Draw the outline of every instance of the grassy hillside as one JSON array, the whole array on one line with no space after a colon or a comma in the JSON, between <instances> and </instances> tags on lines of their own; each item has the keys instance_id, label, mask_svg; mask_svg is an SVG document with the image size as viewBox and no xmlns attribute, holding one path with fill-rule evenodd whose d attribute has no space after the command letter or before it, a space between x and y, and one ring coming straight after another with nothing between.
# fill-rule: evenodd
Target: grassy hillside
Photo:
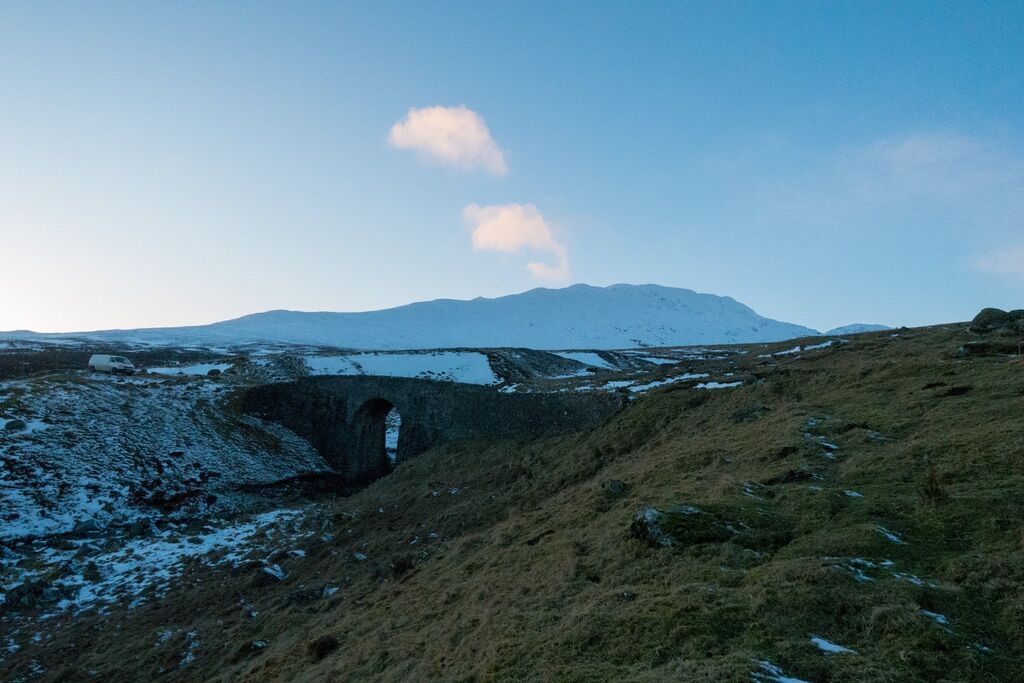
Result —
<instances>
[{"instance_id":1,"label":"grassy hillside","mask_svg":"<svg viewBox=\"0 0 1024 683\"><path fill-rule=\"evenodd\" d=\"M955 352L973 336L962 326L863 335L815 354L763 357L749 352L736 370L743 387L700 391L679 383L650 393L594 432L540 441L453 444L421 456L351 498L323 499L307 507L298 534L270 558L288 575L282 581L248 564L226 571L196 563L160 602L47 623L61 636L44 647L27 644L3 662L11 678L28 673L34 660L50 680L385 681L771 681L785 676L810 681L1007 681L1024 679L1024 363L1015 356L981 353L960 359Z\"/></svg>"}]
</instances>

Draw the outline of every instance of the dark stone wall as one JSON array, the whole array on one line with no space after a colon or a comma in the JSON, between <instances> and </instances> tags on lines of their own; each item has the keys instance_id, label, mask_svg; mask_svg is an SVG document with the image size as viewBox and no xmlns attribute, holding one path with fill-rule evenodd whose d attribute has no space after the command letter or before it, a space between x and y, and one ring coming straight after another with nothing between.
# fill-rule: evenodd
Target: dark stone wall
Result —
<instances>
[{"instance_id":1,"label":"dark stone wall","mask_svg":"<svg viewBox=\"0 0 1024 683\"><path fill-rule=\"evenodd\" d=\"M602 393L561 393L557 394L501 393L492 388L476 385L403 378L358 376L305 378L294 382L253 387L244 394L243 409L247 412L279 423L307 439L350 484L371 481L386 473L390 466L381 460L379 429L383 429L379 399L397 408L402 418L398 447L398 462L406 460L440 444L461 439L487 437L546 436L598 425L623 407L625 401L621 396Z\"/></svg>"}]
</instances>

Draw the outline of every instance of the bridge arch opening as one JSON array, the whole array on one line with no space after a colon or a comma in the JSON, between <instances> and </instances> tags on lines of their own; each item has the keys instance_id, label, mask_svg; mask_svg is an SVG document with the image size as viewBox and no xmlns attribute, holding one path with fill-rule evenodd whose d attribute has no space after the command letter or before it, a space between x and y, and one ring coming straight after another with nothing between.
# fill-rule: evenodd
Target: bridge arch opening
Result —
<instances>
[{"instance_id":1,"label":"bridge arch opening","mask_svg":"<svg viewBox=\"0 0 1024 683\"><path fill-rule=\"evenodd\" d=\"M371 481L387 474L393 469L398 458L399 436L401 417L395 405L384 398L373 398L366 401L356 410L352 422L354 440L353 447L354 451L349 459L351 470L350 475L356 479Z\"/></svg>"},{"instance_id":2,"label":"bridge arch opening","mask_svg":"<svg viewBox=\"0 0 1024 683\"><path fill-rule=\"evenodd\" d=\"M385 417L385 452L389 463L392 468L397 464L397 455L398 451L399 435L401 427L401 416L397 408L393 406Z\"/></svg>"}]
</instances>

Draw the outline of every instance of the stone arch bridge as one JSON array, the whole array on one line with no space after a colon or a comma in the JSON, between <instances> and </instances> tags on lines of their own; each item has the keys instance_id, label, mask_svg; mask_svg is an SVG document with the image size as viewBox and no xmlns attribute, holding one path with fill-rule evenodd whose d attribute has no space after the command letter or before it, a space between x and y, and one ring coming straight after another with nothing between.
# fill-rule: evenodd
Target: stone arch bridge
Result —
<instances>
[{"instance_id":1,"label":"stone arch bridge","mask_svg":"<svg viewBox=\"0 0 1024 683\"><path fill-rule=\"evenodd\" d=\"M294 382L257 386L245 392L242 408L248 413L279 423L308 440L332 468L341 473L346 483L366 483L386 474L392 469L385 450L385 417L395 407L401 418L396 463L402 462L440 444L461 439L486 437L545 436L598 425L624 406L625 398L601 392L585 393L503 393L491 387L432 380L367 376L305 378Z\"/></svg>"}]
</instances>

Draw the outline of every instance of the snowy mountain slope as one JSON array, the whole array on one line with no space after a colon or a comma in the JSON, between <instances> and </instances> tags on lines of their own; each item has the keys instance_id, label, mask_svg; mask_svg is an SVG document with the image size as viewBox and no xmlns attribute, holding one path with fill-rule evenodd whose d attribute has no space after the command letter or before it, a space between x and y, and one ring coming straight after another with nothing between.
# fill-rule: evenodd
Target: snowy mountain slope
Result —
<instances>
[{"instance_id":1,"label":"snowy mountain slope","mask_svg":"<svg viewBox=\"0 0 1024 683\"><path fill-rule=\"evenodd\" d=\"M815 330L762 317L748 307L731 298L654 285L614 285L602 288L581 284L562 289L540 288L494 299L436 300L371 312L351 313L272 311L203 326L93 332L83 335L91 338L157 344L233 344L257 341L305 344L364 349L405 349L523 347L538 349L602 349L775 341L819 334Z\"/></svg>"},{"instance_id":2,"label":"snowy mountain slope","mask_svg":"<svg viewBox=\"0 0 1024 683\"><path fill-rule=\"evenodd\" d=\"M825 336L837 336L888 330L893 329L886 325L874 324L857 323L834 328L822 334Z\"/></svg>"}]
</instances>

